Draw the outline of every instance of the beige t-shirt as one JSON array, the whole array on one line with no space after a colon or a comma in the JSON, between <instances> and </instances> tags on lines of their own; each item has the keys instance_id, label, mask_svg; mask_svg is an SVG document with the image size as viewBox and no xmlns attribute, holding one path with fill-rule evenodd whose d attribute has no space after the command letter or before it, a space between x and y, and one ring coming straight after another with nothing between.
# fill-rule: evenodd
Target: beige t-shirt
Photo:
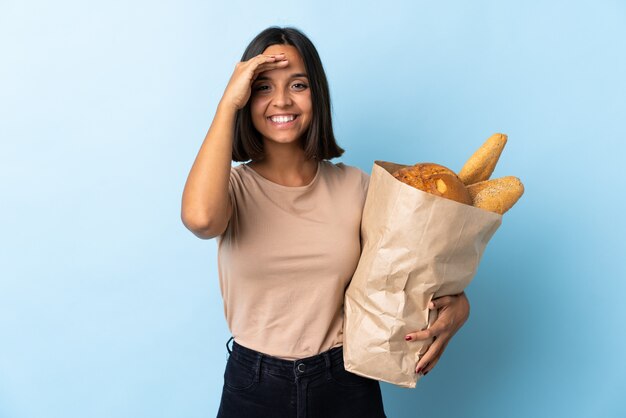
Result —
<instances>
[{"instance_id":1,"label":"beige t-shirt","mask_svg":"<svg viewBox=\"0 0 626 418\"><path fill-rule=\"evenodd\" d=\"M343 344L343 303L345 291L357 266L361 251L360 223L370 176L357 167L323 160L319 164L315 177L308 185L296 187L283 186L267 179L245 164L231 167L229 194L234 209L232 217L224 234L217 237L218 249L218 269L225 316L231 334L239 344L272 356L292 360L315 355Z\"/></svg>"}]
</instances>

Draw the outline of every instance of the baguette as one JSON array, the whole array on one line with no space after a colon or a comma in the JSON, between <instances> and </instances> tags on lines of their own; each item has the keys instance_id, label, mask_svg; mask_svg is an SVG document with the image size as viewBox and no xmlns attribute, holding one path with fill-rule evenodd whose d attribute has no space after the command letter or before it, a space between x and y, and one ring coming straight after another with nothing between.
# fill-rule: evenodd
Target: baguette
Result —
<instances>
[{"instance_id":1,"label":"baguette","mask_svg":"<svg viewBox=\"0 0 626 418\"><path fill-rule=\"evenodd\" d=\"M467 189L473 201L473 206L501 214L507 212L518 200L524 192L524 186L518 177L511 176L504 177L483 181L469 185Z\"/></svg>"},{"instance_id":2,"label":"baguette","mask_svg":"<svg viewBox=\"0 0 626 418\"><path fill-rule=\"evenodd\" d=\"M483 181L488 180L495 168L497 162L507 141L507 134L496 133L486 140L482 146L470 157L457 175L466 186Z\"/></svg>"}]
</instances>

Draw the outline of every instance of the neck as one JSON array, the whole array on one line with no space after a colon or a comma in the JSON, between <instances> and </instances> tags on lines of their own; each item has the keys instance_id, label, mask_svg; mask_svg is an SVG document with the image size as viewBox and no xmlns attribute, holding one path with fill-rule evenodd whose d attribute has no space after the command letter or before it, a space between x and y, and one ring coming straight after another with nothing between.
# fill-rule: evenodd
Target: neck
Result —
<instances>
[{"instance_id":1,"label":"neck","mask_svg":"<svg viewBox=\"0 0 626 418\"><path fill-rule=\"evenodd\" d=\"M266 141L264 144L265 157L262 161L248 163L248 165L267 178L277 183L289 186L299 186L307 184L316 176L318 162L314 159L306 159L304 150L295 144L279 144Z\"/></svg>"}]
</instances>

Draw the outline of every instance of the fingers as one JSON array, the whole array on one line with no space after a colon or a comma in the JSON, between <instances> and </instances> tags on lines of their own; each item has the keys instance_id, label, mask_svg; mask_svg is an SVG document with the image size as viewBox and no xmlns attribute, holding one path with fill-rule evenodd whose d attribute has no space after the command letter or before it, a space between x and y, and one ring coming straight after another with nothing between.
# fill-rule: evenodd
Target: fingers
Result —
<instances>
[{"instance_id":1,"label":"fingers","mask_svg":"<svg viewBox=\"0 0 626 418\"><path fill-rule=\"evenodd\" d=\"M425 340L430 338L435 337L449 330L453 323L443 315L440 315L435 321L431 327L426 329L409 333L405 336L405 340L410 341Z\"/></svg>"},{"instance_id":2,"label":"fingers","mask_svg":"<svg viewBox=\"0 0 626 418\"><path fill-rule=\"evenodd\" d=\"M430 310L438 309L438 314L437 318L430 328L423 330L410 333L404 338L410 341L426 340L433 337L433 341L425 352L420 358L416 367L416 373L426 375L436 365L444 351L448 343L458 328L462 325L463 321L467 316L462 305L460 295L450 295L441 297L434 299L427 305Z\"/></svg>"},{"instance_id":3,"label":"fingers","mask_svg":"<svg viewBox=\"0 0 626 418\"><path fill-rule=\"evenodd\" d=\"M444 333L451 333L458 328L460 319L455 316L455 310L451 309L442 309L443 306L449 306L444 304L449 301L445 300L445 296L435 304L435 308L431 309L440 309L437 317L434 323L427 329L416 331L406 334L405 340L412 341L424 340L438 336Z\"/></svg>"},{"instance_id":4,"label":"fingers","mask_svg":"<svg viewBox=\"0 0 626 418\"><path fill-rule=\"evenodd\" d=\"M406 334L405 340L409 341L422 340L428 339L439 335L444 332L450 332L462 324L464 318L466 318L465 312L460 312L459 307L459 295L452 295L450 296L445 296L434 299L427 305L430 310L439 310L437 318L430 328Z\"/></svg>"},{"instance_id":5,"label":"fingers","mask_svg":"<svg viewBox=\"0 0 626 418\"><path fill-rule=\"evenodd\" d=\"M285 57L284 53L279 54L271 55L265 55L261 54L255 57L249 61L252 66L253 70L253 79L255 79L260 73L276 68L286 67L288 65L288 61Z\"/></svg>"},{"instance_id":6,"label":"fingers","mask_svg":"<svg viewBox=\"0 0 626 418\"><path fill-rule=\"evenodd\" d=\"M289 61L285 57L285 53L276 54L268 55L260 54L245 61L238 62L237 65L241 65L250 66L255 70L261 67L265 67L272 66L276 67L280 65L283 65Z\"/></svg>"},{"instance_id":7,"label":"fingers","mask_svg":"<svg viewBox=\"0 0 626 418\"><path fill-rule=\"evenodd\" d=\"M259 54L251 58L246 61L243 61L243 63L252 62L265 62L269 60L276 59L283 59L285 55L284 53L280 53L278 54Z\"/></svg>"},{"instance_id":8,"label":"fingers","mask_svg":"<svg viewBox=\"0 0 626 418\"><path fill-rule=\"evenodd\" d=\"M272 62L263 62L256 66L254 71L257 72L262 72L267 71L274 68L278 68L287 66L289 60L285 59L281 59L283 60Z\"/></svg>"},{"instance_id":9,"label":"fingers","mask_svg":"<svg viewBox=\"0 0 626 418\"><path fill-rule=\"evenodd\" d=\"M260 73L277 68L284 68L288 66L288 61L284 53L270 55L260 54L245 61L240 61L236 63L235 68L225 89L222 99L222 103L226 103L233 106L237 110L242 109L250 99L252 91L252 83L256 81Z\"/></svg>"},{"instance_id":10,"label":"fingers","mask_svg":"<svg viewBox=\"0 0 626 418\"><path fill-rule=\"evenodd\" d=\"M429 309L439 309L456 301L454 300L459 296L451 295L449 296L445 296L434 299L428 305Z\"/></svg>"},{"instance_id":11,"label":"fingers","mask_svg":"<svg viewBox=\"0 0 626 418\"><path fill-rule=\"evenodd\" d=\"M286 59L284 52L279 54L265 55L261 54L257 56L250 60L258 66L275 64L274 65L285 63L289 60Z\"/></svg>"},{"instance_id":12,"label":"fingers","mask_svg":"<svg viewBox=\"0 0 626 418\"><path fill-rule=\"evenodd\" d=\"M431 345L425 354L421 357L416 366L416 370L415 370L417 374L421 373L425 375L431 370L432 370L437 363L441 357L448 343L441 339L436 339Z\"/></svg>"}]
</instances>

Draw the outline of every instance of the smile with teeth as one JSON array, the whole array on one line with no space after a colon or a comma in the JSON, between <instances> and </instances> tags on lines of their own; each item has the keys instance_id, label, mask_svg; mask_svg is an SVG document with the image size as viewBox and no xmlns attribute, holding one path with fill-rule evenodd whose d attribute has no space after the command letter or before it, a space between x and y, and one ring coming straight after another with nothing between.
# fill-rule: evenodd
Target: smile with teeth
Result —
<instances>
[{"instance_id":1,"label":"smile with teeth","mask_svg":"<svg viewBox=\"0 0 626 418\"><path fill-rule=\"evenodd\" d=\"M268 118L272 123L272 124L280 126L286 126L291 124L297 117L297 115L289 115L273 116Z\"/></svg>"}]
</instances>

